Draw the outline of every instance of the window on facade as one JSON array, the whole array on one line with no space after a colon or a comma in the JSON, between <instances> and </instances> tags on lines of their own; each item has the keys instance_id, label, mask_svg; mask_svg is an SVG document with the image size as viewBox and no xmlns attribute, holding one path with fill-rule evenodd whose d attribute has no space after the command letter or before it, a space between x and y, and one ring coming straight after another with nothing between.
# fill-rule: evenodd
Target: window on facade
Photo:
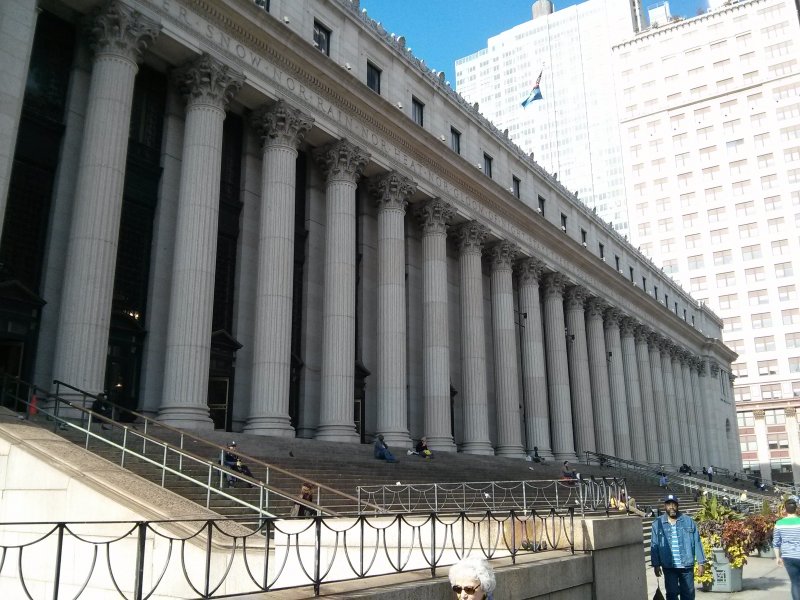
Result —
<instances>
[{"instance_id":1,"label":"window on facade","mask_svg":"<svg viewBox=\"0 0 800 600\"><path fill-rule=\"evenodd\" d=\"M620 257L617 255L615 255L615 267L617 271L620 271Z\"/></svg>"},{"instance_id":2,"label":"window on facade","mask_svg":"<svg viewBox=\"0 0 800 600\"><path fill-rule=\"evenodd\" d=\"M719 207L717 208L710 209L707 211L708 221L710 223L715 223L720 221L724 219L725 213L725 207Z\"/></svg>"},{"instance_id":3,"label":"window on facade","mask_svg":"<svg viewBox=\"0 0 800 600\"><path fill-rule=\"evenodd\" d=\"M545 211L545 198L541 196L538 196L538 205L539 213L543 215L544 217ZM601 246L602 248L602 243Z\"/></svg>"},{"instance_id":4,"label":"window on facade","mask_svg":"<svg viewBox=\"0 0 800 600\"><path fill-rule=\"evenodd\" d=\"M678 268L676 259L668 259L663 261L662 268L665 274L671 274L677 272Z\"/></svg>"},{"instance_id":5,"label":"window on facade","mask_svg":"<svg viewBox=\"0 0 800 600\"><path fill-rule=\"evenodd\" d=\"M787 301L796 299L796 294L795 285L779 286L778 289L779 301Z\"/></svg>"},{"instance_id":6,"label":"window on facade","mask_svg":"<svg viewBox=\"0 0 800 600\"><path fill-rule=\"evenodd\" d=\"M732 263L732 254L731 250L721 250L713 253L714 266L719 266Z\"/></svg>"},{"instance_id":7,"label":"window on facade","mask_svg":"<svg viewBox=\"0 0 800 600\"><path fill-rule=\"evenodd\" d=\"M778 240L771 242L772 254L774 256L780 256L788 254L789 251L788 246L788 240L784 239L785 240Z\"/></svg>"},{"instance_id":8,"label":"window on facade","mask_svg":"<svg viewBox=\"0 0 800 600\"><path fill-rule=\"evenodd\" d=\"M411 115L414 122L420 126L424 126L424 103L423 103L415 97L412 96L412 111Z\"/></svg>"},{"instance_id":9,"label":"window on facade","mask_svg":"<svg viewBox=\"0 0 800 600\"><path fill-rule=\"evenodd\" d=\"M792 396L796 398L800 396L800 381L792 381L791 384L792 392Z\"/></svg>"},{"instance_id":10,"label":"window on facade","mask_svg":"<svg viewBox=\"0 0 800 600\"><path fill-rule=\"evenodd\" d=\"M736 307L738 301L737 294L719 295L719 309L731 309Z\"/></svg>"},{"instance_id":11,"label":"window on facade","mask_svg":"<svg viewBox=\"0 0 800 600\"><path fill-rule=\"evenodd\" d=\"M758 448L756 436L752 435L740 435L740 448L741 452L756 451Z\"/></svg>"},{"instance_id":12,"label":"window on facade","mask_svg":"<svg viewBox=\"0 0 800 600\"><path fill-rule=\"evenodd\" d=\"M734 397L736 402L746 402L751 400L751 391L749 386L742 386L734 388ZM750 413L751 419L752 421L752 413Z\"/></svg>"},{"instance_id":13,"label":"window on facade","mask_svg":"<svg viewBox=\"0 0 800 600\"><path fill-rule=\"evenodd\" d=\"M785 334L785 340L786 348L791 349L800 348L800 332L789 333Z\"/></svg>"},{"instance_id":14,"label":"window on facade","mask_svg":"<svg viewBox=\"0 0 800 600\"><path fill-rule=\"evenodd\" d=\"M744 340L740 339L730 340L725 343L727 344L732 350L738 354L742 354L744 347Z\"/></svg>"},{"instance_id":15,"label":"window on facade","mask_svg":"<svg viewBox=\"0 0 800 600\"><path fill-rule=\"evenodd\" d=\"M736 363L731 363L731 372L738 378L743 378L748 377L747 366L747 362L740 362Z\"/></svg>"},{"instance_id":16,"label":"window on facade","mask_svg":"<svg viewBox=\"0 0 800 600\"><path fill-rule=\"evenodd\" d=\"M675 247L675 238L669 238L661 241L661 253L669 253L673 251Z\"/></svg>"},{"instance_id":17,"label":"window on facade","mask_svg":"<svg viewBox=\"0 0 800 600\"><path fill-rule=\"evenodd\" d=\"M683 215L683 224L684 228L690 228L698 223L698 212Z\"/></svg>"},{"instance_id":18,"label":"window on facade","mask_svg":"<svg viewBox=\"0 0 800 600\"><path fill-rule=\"evenodd\" d=\"M319 51L328 56L330 55L331 30L327 28L317 21L315 19L314 24L313 37L314 45Z\"/></svg>"},{"instance_id":19,"label":"window on facade","mask_svg":"<svg viewBox=\"0 0 800 600\"><path fill-rule=\"evenodd\" d=\"M493 158L485 152L483 155L483 168L485 176L492 177L492 168Z\"/></svg>"},{"instance_id":20,"label":"window on facade","mask_svg":"<svg viewBox=\"0 0 800 600\"><path fill-rule=\"evenodd\" d=\"M755 352L766 352L775 350L775 345L774 336L763 336L761 337L755 337L754 342Z\"/></svg>"},{"instance_id":21,"label":"window on facade","mask_svg":"<svg viewBox=\"0 0 800 600\"><path fill-rule=\"evenodd\" d=\"M780 384L767 384L760 386L760 392L762 400L768 400L777 399L781 397Z\"/></svg>"},{"instance_id":22,"label":"window on facade","mask_svg":"<svg viewBox=\"0 0 800 600\"><path fill-rule=\"evenodd\" d=\"M737 316L733 317L723 318L723 325L725 332L733 332L741 330L742 324L741 317Z\"/></svg>"},{"instance_id":23,"label":"window on facade","mask_svg":"<svg viewBox=\"0 0 800 600\"><path fill-rule=\"evenodd\" d=\"M647 278L644 276L642 276L642 288L645 293L647 292Z\"/></svg>"},{"instance_id":24,"label":"window on facade","mask_svg":"<svg viewBox=\"0 0 800 600\"><path fill-rule=\"evenodd\" d=\"M693 270L700 269L704 267L704 255L694 255L688 257L688 269Z\"/></svg>"},{"instance_id":25,"label":"window on facade","mask_svg":"<svg viewBox=\"0 0 800 600\"><path fill-rule=\"evenodd\" d=\"M688 249L694 248L698 246L702 240L701 234L693 234L685 236L685 244Z\"/></svg>"},{"instance_id":26,"label":"window on facade","mask_svg":"<svg viewBox=\"0 0 800 600\"><path fill-rule=\"evenodd\" d=\"M772 196L770 197L764 198L764 206L766 211L770 212L780 210L781 206L781 196Z\"/></svg>"},{"instance_id":27,"label":"window on facade","mask_svg":"<svg viewBox=\"0 0 800 600\"><path fill-rule=\"evenodd\" d=\"M748 292L749 306L757 306L769 303L769 298L768 293L766 289L756 290Z\"/></svg>"},{"instance_id":28,"label":"window on facade","mask_svg":"<svg viewBox=\"0 0 800 600\"><path fill-rule=\"evenodd\" d=\"M780 263L775 265L775 274L776 278L781 278L793 276L793 267L791 262L786 262L784 263Z\"/></svg>"},{"instance_id":29,"label":"window on facade","mask_svg":"<svg viewBox=\"0 0 800 600\"><path fill-rule=\"evenodd\" d=\"M793 325L800 324L800 309L796 308L791 309L787 309L781 311L783 325Z\"/></svg>"},{"instance_id":30,"label":"window on facade","mask_svg":"<svg viewBox=\"0 0 800 600\"><path fill-rule=\"evenodd\" d=\"M567 217L564 213L560 213L560 220L562 231L566 232L567 230Z\"/></svg>"},{"instance_id":31,"label":"window on facade","mask_svg":"<svg viewBox=\"0 0 800 600\"><path fill-rule=\"evenodd\" d=\"M699 276L701 277L690 278L690 292L696 292L703 291L707 289L707 280L706 276Z\"/></svg>"},{"instance_id":32,"label":"window on facade","mask_svg":"<svg viewBox=\"0 0 800 600\"><path fill-rule=\"evenodd\" d=\"M753 283L765 280L765 271L764 267L754 267L745 270L746 281L749 283Z\"/></svg>"},{"instance_id":33,"label":"window on facade","mask_svg":"<svg viewBox=\"0 0 800 600\"><path fill-rule=\"evenodd\" d=\"M521 198L521 180L515 176L512 175L512 185L511 190L513 194L516 198Z\"/></svg>"},{"instance_id":34,"label":"window on facade","mask_svg":"<svg viewBox=\"0 0 800 600\"><path fill-rule=\"evenodd\" d=\"M739 239L746 239L756 237L758 236L758 224L756 222L739 225Z\"/></svg>"},{"instance_id":35,"label":"window on facade","mask_svg":"<svg viewBox=\"0 0 800 600\"><path fill-rule=\"evenodd\" d=\"M741 252L742 250L742 257L744 261L759 259L762 255L760 243L755 245L743 246Z\"/></svg>"},{"instance_id":36,"label":"window on facade","mask_svg":"<svg viewBox=\"0 0 800 600\"><path fill-rule=\"evenodd\" d=\"M765 412L765 424L770 425L780 425L785 423L785 413L784 409L766 409Z\"/></svg>"},{"instance_id":37,"label":"window on facade","mask_svg":"<svg viewBox=\"0 0 800 600\"><path fill-rule=\"evenodd\" d=\"M736 216L739 217L746 216L754 214L755 210L755 206L753 201L747 201L745 202L738 203L735 205L736 211Z\"/></svg>"},{"instance_id":38,"label":"window on facade","mask_svg":"<svg viewBox=\"0 0 800 600\"><path fill-rule=\"evenodd\" d=\"M785 221L783 217L773 218L768 220L768 231L771 233L781 233L784 227Z\"/></svg>"},{"instance_id":39,"label":"window on facade","mask_svg":"<svg viewBox=\"0 0 800 600\"><path fill-rule=\"evenodd\" d=\"M736 281L734 272L724 272L716 275L716 283L718 288L729 287L735 285Z\"/></svg>"},{"instance_id":40,"label":"window on facade","mask_svg":"<svg viewBox=\"0 0 800 600\"><path fill-rule=\"evenodd\" d=\"M673 220L670 216L669 218L659 219L658 222L658 227L660 232L667 232L672 231L673 227Z\"/></svg>"},{"instance_id":41,"label":"window on facade","mask_svg":"<svg viewBox=\"0 0 800 600\"><path fill-rule=\"evenodd\" d=\"M753 329L758 329L770 327L772 326L772 322L771 313L768 312L764 313L757 313L751 315L751 324Z\"/></svg>"},{"instance_id":42,"label":"window on facade","mask_svg":"<svg viewBox=\"0 0 800 600\"><path fill-rule=\"evenodd\" d=\"M452 126L450 129L450 145L451 149L457 154L461 155L461 132Z\"/></svg>"},{"instance_id":43,"label":"window on facade","mask_svg":"<svg viewBox=\"0 0 800 600\"><path fill-rule=\"evenodd\" d=\"M777 374L778 361L774 359L770 360L758 361L758 372L760 376L764 376L768 375Z\"/></svg>"},{"instance_id":44,"label":"window on facade","mask_svg":"<svg viewBox=\"0 0 800 600\"><path fill-rule=\"evenodd\" d=\"M789 372L793 374L800 373L800 357L792 357L788 359Z\"/></svg>"},{"instance_id":45,"label":"window on facade","mask_svg":"<svg viewBox=\"0 0 800 600\"><path fill-rule=\"evenodd\" d=\"M367 84L370 89L379 94L381 93L381 77L382 71L376 66L372 62L367 62Z\"/></svg>"},{"instance_id":46,"label":"window on facade","mask_svg":"<svg viewBox=\"0 0 800 600\"><path fill-rule=\"evenodd\" d=\"M722 228L720 229L712 230L710 233L710 240L712 244L720 244L724 243L727 237L728 233L728 228Z\"/></svg>"}]
</instances>

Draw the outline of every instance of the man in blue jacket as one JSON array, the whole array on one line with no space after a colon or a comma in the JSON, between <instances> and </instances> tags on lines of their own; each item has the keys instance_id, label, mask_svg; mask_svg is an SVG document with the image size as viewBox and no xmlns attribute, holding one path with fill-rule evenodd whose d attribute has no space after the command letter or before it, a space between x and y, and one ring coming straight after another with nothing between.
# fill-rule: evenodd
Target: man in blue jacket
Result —
<instances>
[{"instance_id":1,"label":"man in blue jacket","mask_svg":"<svg viewBox=\"0 0 800 600\"><path fill-rule=\"evenodd\" d=\"M675 495L670 494L664 499L665 513L653 521L651 539L651 563L658 578L664 572L666 592L666 600L695 600L694 574L694 565L697 560L699 575L703 575L705 558L697 526L693 519L679 512L679 501Z\"/></svg>"}]
</instances>

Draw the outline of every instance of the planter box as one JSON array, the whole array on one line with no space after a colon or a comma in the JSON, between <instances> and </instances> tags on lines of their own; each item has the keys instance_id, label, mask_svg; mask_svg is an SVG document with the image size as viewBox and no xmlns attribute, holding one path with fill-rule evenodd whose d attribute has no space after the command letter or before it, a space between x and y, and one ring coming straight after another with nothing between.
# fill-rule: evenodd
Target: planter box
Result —
<instances>
[{"instance_id":1,"label":"planter box","mask_svg":"<svg viewBox=\"0 0 800 600\"><path fill-rule=\"evenodd\" d=\"M711 567L713 571L713 583L712 592L724 593L737 592L742 590L742 568L732 568L723 550L716 548L713 551L713 558Z\"/></svg>"}]
</instances>

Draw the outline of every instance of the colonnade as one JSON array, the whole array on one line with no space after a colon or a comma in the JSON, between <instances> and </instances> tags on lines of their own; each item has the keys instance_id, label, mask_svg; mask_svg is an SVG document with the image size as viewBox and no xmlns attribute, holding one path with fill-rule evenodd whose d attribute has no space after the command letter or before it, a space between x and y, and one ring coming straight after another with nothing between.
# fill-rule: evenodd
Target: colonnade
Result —
<instances>
[{"instance_id":1,"label":"colonnade","mask_svg":"<svg viewBox=\"0 0 800 600\"><path fill-rule=\"evenodd\" d=\"M424 430L431 449L455 450L450 424L450 341L448 327L447 240L459 248L462 451L520 457L537 447L541 455L571 461L587 450L654 464L719 464L726 451L720 432L701 434L710 420L713 369L703 357L693 355L584 286L551 269L509 240L496 239L485 224L459 215L445 197L417 200L412 208L422 233L422 330ZM54 376L93 392L102 391L134 79L143 50L158 36L158 25L119 1L94 16L93 41L94 56L56 344ZM215 266L223 121L229 103L243 85L244 75L205 53L174 71L173 78L185 98L186 110L165 353L165 373L159 419L181 427L211 427L206 403ZM250 406L245 426L247 432L291 436L289 402L296 161L299 147L314 124L313 117L279 99L253 112L249 123L261 142L262 169ZM356 307L356 193L370 159L368 150L341 138L313 150L313 157L324 177L325 222L321 384L316 438L331 441L356 441L353 413ZM390 445L409 446L405 256L405 214L418 184L396 170L369 177L367 188L377 207L377 429ZM490 431L487 372L491 363L495 380L496 434L494 445ZM491 315L484 315L484 258L489 265ZM491 326L493 355L487 355L487 330Z\"/></svg>"}]
</instances>

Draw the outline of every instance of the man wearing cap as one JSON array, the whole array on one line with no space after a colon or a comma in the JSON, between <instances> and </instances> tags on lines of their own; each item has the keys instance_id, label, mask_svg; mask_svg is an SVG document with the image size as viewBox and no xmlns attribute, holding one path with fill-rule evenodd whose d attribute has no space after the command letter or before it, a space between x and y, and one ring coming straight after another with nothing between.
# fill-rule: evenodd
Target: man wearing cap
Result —
<instances>
[{"instance_id":1,"label":"man wearing cap","mask_svg":"<svg viewBox=\"0 0 800 600\"><path fill-rule=\"evenodd\" d=\"M798 497L790 496L786 501L784 507L786 516L776 522L773 537L773 546L777 564L785 567L791 582L791 600L800 600L800 518L797 514Z\"/></svg>"},{"instance_id":2,"label":"man wearing cap","mask_svg":"<svg viewBox=\"0 0 800 600\"><path fill-rule=\"evenodd\" d=\"M694 565L697 560L699 576L703 574L705 558L697 526L693 519L679 512L679 500L674 494L668 494L664 500L665 513L653 521L651 539L651 563L658 578L663 573L665 578L666 600L695 600L694 574Z\"/></svg>"}]
</instances>

